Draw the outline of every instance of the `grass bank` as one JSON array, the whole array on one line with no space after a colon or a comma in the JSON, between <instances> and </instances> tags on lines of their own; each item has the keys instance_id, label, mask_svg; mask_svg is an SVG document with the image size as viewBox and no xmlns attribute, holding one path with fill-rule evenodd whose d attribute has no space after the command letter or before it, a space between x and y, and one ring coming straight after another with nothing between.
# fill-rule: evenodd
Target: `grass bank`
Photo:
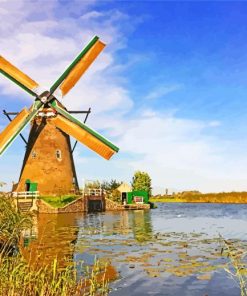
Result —
<instances>
[{"instance_id":1,"label":"grass bank","mask_svg":"<svg viewBox=\"0 0 247 296\"><path fill-rule=\"evenodd\" d=\"M102 265L97 262L91 267L87 267L84 273L84 277L80 279L77 278L77 269L82 267L74 264L71 264L64 268L60 267L56 257L50 264L44 265L40 265L40 257L34 263L31 259L27 260L21 253L22 248L20 244L21 241L22 231L32 226L32 216L29 214L22 214L17 211L12 201L8 198L0 197L0 286L0 296L13 295L17 296L26 295L32 296L43 295L55 296L100 295L108 295L108 282L105 276L106 265Z\"/></svg>"},{"instance_id":2,"label":"grass bank","mask_svg":"<svg viewBox=\"0 0 247 296\"><path fill-rule=\"evenodd\" d=\"M165 202L163 203L167 202L171 202L175 203L182 202L187 202L182 200L177 199L161 198L150 198L149 201L154 203L159 202Z\"/></svg>"},{"instance_id":3,"label":"grass bank","mask_svg":"<svg viewBox=\"0 0 247 296\"><path fill-rule=\"evenodd\" d=\"M69 196L58 196L60 197L52 196L41 196L40 199L44 200L46 202L52 206L52 207L57 208L63 207L68 204L77 199L79 197L75 196L71 196L71 195Z\"/></svg>"}]
</instances>

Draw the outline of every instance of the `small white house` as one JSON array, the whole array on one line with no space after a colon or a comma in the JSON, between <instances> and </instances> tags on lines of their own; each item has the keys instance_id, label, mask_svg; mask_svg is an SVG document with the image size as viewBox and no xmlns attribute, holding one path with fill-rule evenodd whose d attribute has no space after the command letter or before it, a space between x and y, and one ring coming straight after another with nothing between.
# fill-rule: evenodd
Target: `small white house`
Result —
<instances>
[{"instance_id":1,"label":"small white house","mask_svg":"<svg viewBox=\"0 0 247 296\"><path fill-rule=\"evenodd\" d=\"M127 183L122 183L117 189L121 194L121 196L122 204L126 204L127 200L127 192L131 192L132 191L132 187Z\"/></svg>"}]
</instances>

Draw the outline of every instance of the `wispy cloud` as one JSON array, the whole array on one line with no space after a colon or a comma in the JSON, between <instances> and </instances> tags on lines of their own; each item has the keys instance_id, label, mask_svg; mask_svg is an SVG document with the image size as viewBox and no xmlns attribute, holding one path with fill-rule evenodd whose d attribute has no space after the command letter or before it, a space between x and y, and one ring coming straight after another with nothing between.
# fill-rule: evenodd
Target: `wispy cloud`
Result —
<instances>
[{"instance_id":1,"label":"wispy cloud","mask_svg":"<svg viewBox=\"0 0 247 296\"><path fill-rule=\"evenodd\" d=\"M160 98L165 96L170 93L174 92L182 88L184 86L180 84L174 84L172 85L163 85L159 86L152 90L151 91L151 92L147 94L145 98L148 100L152 100Z\"/></svg>"},{"instance_id":2,"label":"wispy cloud","mask_svg":"<svg viewBox=\"0 0 247 296\"><path fill-rule=\"evenodd\" d=\"M114 55L117 50L125 46L125 39L121 33L118 23L122 23L128 20L128 16L120 12L111 13L110 11L103 13L92 9L88 11L89 2L80 2L80 7L82 14L78 17L73 17L69 16L61 19L56 14L61 8L58 1L51 1L47 2L49 6L40 19L36 20L34 16L45 9L43 1L38 1L29 5L27 1L19 0L16 6L9 2L4 3L2 10L0 12L0 25L1 29L0 34L1 42L0 46L1 54L33 78L39 83L48 87L52 84L88 41L95 35L99 35L104 42L109 46L106 49L87 72L82 79L64 100L69 108L80 108L92 106L95 113L100 113L112 110L117 109L119 105L123 105L125 110L131 109L132 103L127 91L121 84L119 80L120 74L115 71L104 71L117 63L114 60ZM10 82L2 78L0 81L1 88L1 92L13 94L23 94L23 92ZM77 6L77 1L71 1L70 10L73 3ZM31 101L31 97L25 96L27 100Z\"/></svg>"}]
</instances>

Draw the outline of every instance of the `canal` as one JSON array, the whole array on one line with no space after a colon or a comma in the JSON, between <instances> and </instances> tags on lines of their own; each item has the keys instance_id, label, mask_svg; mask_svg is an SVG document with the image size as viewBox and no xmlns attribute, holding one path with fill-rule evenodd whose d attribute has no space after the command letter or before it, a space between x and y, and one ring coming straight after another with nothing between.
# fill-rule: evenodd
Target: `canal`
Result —
<instances>
[{"instance_id":1,"label":"canal","mask_svg":"<svg viewBox=\"0 0 247 296\"><path fill-rule=\"evenodd\" d=\"M115 273L111 278L116 278L110 284L110 295L158 295L193 296L204 295L217 296L221 295L231 296L240 295L238 283L233 280L225 270L232 268L228 258L224 254L225 246L222 242L223 238L231 245L238 246L240 252L246 250L247 242L247 205L238 204L234 205L213 204L157 203L158 208L150 211L128 211L82 214L42 214L37 217L33 234L36 239L32 241L27 249L33 256L42 254L39 259L47 262L56 256L65 265L71 262L84 262L84 264L93 264L96 257L110 266L110 272Z\"/></svg>"}]
</instances>

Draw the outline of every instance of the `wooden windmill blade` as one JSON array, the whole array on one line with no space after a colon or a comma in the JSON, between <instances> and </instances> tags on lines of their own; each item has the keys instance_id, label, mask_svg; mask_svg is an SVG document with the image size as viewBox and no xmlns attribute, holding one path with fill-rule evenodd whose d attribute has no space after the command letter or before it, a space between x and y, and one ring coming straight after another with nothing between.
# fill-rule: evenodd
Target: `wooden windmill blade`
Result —
<instances>
[{"instance_id":1,"label":"wooden windmill blade","mask_svg":"<svg viewBox=\"0 0 247 296\"><path fill-rule=\"evenodd\" d=\"M37 96L35 89L39 86L37 82L36 82L27 75L25 74L20 70L4 58L1 55L0 57L0 73L1 73L26 91L30 94L34 96Z\"/></svg>"},{"instance_id":2,"label":"wooden windmill blade","mask_svg":"<svg viewBox=\"0 0 247 296\"><path fill-rule=\"evenodd\" d=\"M29 110L25 108L19 113L0 134L0 156L6 150L15 139L28 124L34 117L36 115L41 104L40 102L36 102Z\"/></svg>"},{"instance_id":3,"label":"wooden windmill blade","mask_svg":"<svg viewBox=\"0 0 247 296\"><path fill-rule=\"evenodd\" d=\"M114 149L115 146L103 137L87 126L84 125L84 129L82 126L75 123L60 115L58 115L54 118L53 118L51 122L57 127L63 131L67 134L73 137L80 142L85 145L92 150L97 153L104 158L108 160L119 150Z\"/></svg>"},{"instance_id":4,"label":"wooden windmill blade","mask_svg":"<svg viewBox=\"0 0 247 296\"><path fill-rule=\"evenodd\" d=\"M55 126L59 128L69 135L73 136L76 139L103 157L108 160L116 153L119 151L119 148L112 143L101 135L89 127L78 120L69 113L64 109L57 104L53 104L53 108L59 113L51 122L56 125Z\"/></svg>"},{"instance_id":5,"label":"wooden windmill blade","mask_svg":"<svg viewBox=\"0 0 247 296\"><path fill-rule=\"evenodd\" d=\"M89 67L97 57L104 48L105 44L100 41L99 37L95 36L89 43L81 52L70 65L54 84L50 90L52 94L59 86L63 96L67 94L70 90L78 81L84 73Z\"/></svg>"}]
</instances>

